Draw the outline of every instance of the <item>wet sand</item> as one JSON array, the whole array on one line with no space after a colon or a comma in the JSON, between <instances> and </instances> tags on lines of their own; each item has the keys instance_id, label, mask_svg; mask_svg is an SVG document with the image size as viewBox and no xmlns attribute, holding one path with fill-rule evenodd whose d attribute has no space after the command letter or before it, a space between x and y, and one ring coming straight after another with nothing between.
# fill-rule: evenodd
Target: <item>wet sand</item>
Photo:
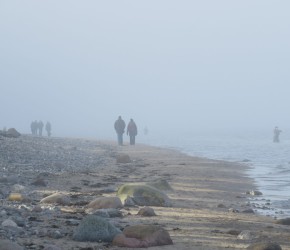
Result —
<instances>
[{"instance_id":1,"label":"wet sand","mask_svg":"<svg viewBox=\"0 0 290 250\"><path fill-rule=\"evenodd\" d=\"M138 144L134 146L127 145L117 146L115 142L109 142L86 139L52 138L22 136L18 138L1 138L0 143L0 177L1 211L0 224L9 217L15 220L22 218L22 225L17 233L2 227L0 231L0 239L10 238L26 249L42 249L47 244L52 244L62 249L127 249L117 247L107 243L99 243L77 242L72 240L72 235L76 226L71 221L80 221L84 216L84 207L93 199L100 196L115 196L118 188L124 183L141 182L150 182L156 180L166 180L174 190L167 193L173 202L173 207L153 207L157 216L153 217L142 217L136 214L141 207L128 207L121 210L125 217L112 219L113 223L121 227L142 223L160 225L169 232L174 244L169 246L153 247L149 249L244 249L254 242L277 242L285 250L290 249L290 231L289 226L275 224L275 219L248 212L251 208L246 191L255 190L253 180L245 175L246 165L226 162L188 156L177 151ZM61 192L71 197L70 205L40 205L39 201L44 197L55 192ZM17 189L22 195L30 198L22 201L8 201L7 197ZM128 154L133 162L124 164L116 164L116 157L120 154ZM249 231L251 236L240 240L238 234L244 231ZM36 206L41 206L41 212L33 211ZM55 236L55 231L59 231L59 236Z\"/></svg>"}]
</instances>

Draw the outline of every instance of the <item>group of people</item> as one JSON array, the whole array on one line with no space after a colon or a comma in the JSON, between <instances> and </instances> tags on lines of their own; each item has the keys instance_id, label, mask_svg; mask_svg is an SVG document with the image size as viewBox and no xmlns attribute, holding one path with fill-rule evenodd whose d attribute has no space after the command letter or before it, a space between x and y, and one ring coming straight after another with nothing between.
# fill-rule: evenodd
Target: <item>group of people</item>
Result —
<instances>
[{"instance_id":1,"label":"group of people","mask_svg":"<svg viewBox=\"0 0 290 250\"><path fill-rule=\"evenodd\" d=\"M44 124L40 119L40 121L34 120L36 121L32 121L30 126L32 135L37 135L42 136ZM47 121L47 123L45 125L45 129L47 133L47 136L50 137L51 135L51 125L49 121Z\"/></svg>"},{"instance_id":2,"label":"group of people","mask_svg":"<svg viewBox=\"0 0 290 250\"><path fill-rule=\"evenodd\" d=\"M114 128L117 134L118 141L118 145L123 145L123 135L125 132L126 125L124 121L120 115L117 120L116 120L114 124ZM130 145L135 145L135 137L137 136L137 132L138 133L136 124L132 118L131 117L130 121L127 126L127 135L129 135L130 139Z\"/></svg>"}]
</instances>

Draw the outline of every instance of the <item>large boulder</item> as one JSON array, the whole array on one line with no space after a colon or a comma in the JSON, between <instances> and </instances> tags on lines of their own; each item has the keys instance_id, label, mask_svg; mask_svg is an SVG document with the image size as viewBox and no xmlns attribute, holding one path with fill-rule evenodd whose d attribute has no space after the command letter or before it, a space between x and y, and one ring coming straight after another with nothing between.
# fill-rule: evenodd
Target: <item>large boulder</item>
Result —
<instances>
[{"instance_id":1,"label":"large boulder","mask_svg":"<svg viewBox=\"0 0 290 250\"><path fill-rule=\"evenodd\" d=\"M131 183L133 184L125 184L121 186L118 190L117 195L126 206L127 199L128 200L133 201L136 205L143 206L157 206L166 207L171 206L171 202L169 198L166 194L159 190L153 187L151 187L147 185L135 183Z\"/></svg>"},{"instance_id":2,"label":"large boulder","mask_svg":"<svg viewBox=\"0 0 290 250\"><path fill-rule=\"evenodd\" d=\"M112 242L113 239L116 235L121 233L121 231L105 219L98 216L92 215L88 215L82 220L76 229L73 236L73 239L77 241L84 241L97 242L101 241L106 242Z\"/></svg>"},{"instance_id":3,"label":"large boulder","mask_svg":"<svg viewBox=\"0 0 290 250\"><path fill-rule=\"evenodd\" d=\"M115 209L124 207L119 197L99 197L89 203L87 206L87 208L92 209L104 209L113 208Z\"/></svg>"},{"instance_id":4,"label":"large boulder","mask_svg":"<svg viewBox=\"0 0 290 250\"><path fill-rule=\"evenodd\" d=\"M126 227L123 231L123 235L118 235L114 238L113 243L115 245L122 247L147 247L167 245L172 245L173 243L171 238L168 232L162 228L158 226L152 225L133 225L135 226L130 226Z\"/></svg>"},{"instance_id":5,"label":"large boulder","mask_svg":"<svg viewBox=\"0 0 290 250\"><path fill-rule=\"evenodd\" d=\"M280 219L276 221L276 224L286 225L290 225L290 218L283 218L285 219Z\"/></svg>"}]
</instances>

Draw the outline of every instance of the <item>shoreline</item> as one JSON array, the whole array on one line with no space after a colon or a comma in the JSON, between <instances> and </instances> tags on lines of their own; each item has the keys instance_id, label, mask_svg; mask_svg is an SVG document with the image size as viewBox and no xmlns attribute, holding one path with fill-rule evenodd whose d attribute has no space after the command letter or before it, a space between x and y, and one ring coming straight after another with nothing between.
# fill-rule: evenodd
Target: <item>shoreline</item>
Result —
<instances>
[{"instance_id":1,"label":"shoreline","mask_svg":"<svg viewBox=\"0 0 290 250\"><path fill-rule=\"evenodd\" d=\"M114 196L119 186L125 183L142 182L148 182L162 179L168 181L174 191L166 193L173 202L173 207L153 207L158 216L152 218L148 217L144 218L137 215L138 207L130 207L122 210L124 218L113 219L114 223L121 225L144 223L157 223L165 228L169 233L175 245L161 247L166 250L181 249L202 249L206 250L221 249L244 249L253 242L268 241L274 241L280 244L284 250L290 249L289 235L290 231L287 226L277 225L273 219L268 217L249 212L250 206L246 192L255 189L254 181L246 175L247 165L190 156L176 150L138 144L134 146L126 145L120 147L109 141L100 141L95 139L67 138L43 138L28 136L22 136L14 139L6 139L10 144L8 148L15 152L9 152L10 160L1 155L1 162L0 181L1 189L8 188L7 193L17 184L24 186L23 194L29 195L33 202L24 205L29 208L36 206L44 195L59 191L65 192L72 197L82 198L82 203L78 200L72 207L52 206L58 210L67 210L62 213L57 212L51 216L55 219L54 225L63 233L63 237L55 239L44 233L49 232L53 223L48 220L47 224L37 223L28 226L37 228L41 235L35 235L29 231L27 237L19 236L14 239L22 246L27 246L27 242L38 247L47 241L63 249L81 249L86 246L103 247L103 243L86 243L76 242L71 239L71 234L74 228L62 225L63 218L70 215L78 218L84 215L75 212L97 196ZM116 158L117 154L128 154L133 162L126 164L116 164ZM19 203L8 203L4 193L1 202L9 212L10 207L19 207ZM42 177L47 184L46 186L31 186L37 175ZM250 230L252 237L248 239L238 239L238 233ZM16 183L7 185L3 180L13 180L12 176L20 176ZM47 213L32 215L38 218L45 217ZM108 249L127 249L109 245ZM3 139L0 146L3 153ZM152 247L149 249L160 249L160 247Z\"/></svg>"}]
</instances>

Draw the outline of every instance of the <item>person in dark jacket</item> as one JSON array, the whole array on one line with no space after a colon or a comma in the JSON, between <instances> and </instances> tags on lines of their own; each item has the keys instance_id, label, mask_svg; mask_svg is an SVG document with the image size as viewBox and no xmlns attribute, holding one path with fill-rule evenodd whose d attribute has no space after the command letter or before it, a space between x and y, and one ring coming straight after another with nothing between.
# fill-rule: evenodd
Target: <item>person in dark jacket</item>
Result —
<instances>
[{"instance_id":1,"label":"person in dark jacket","mask_svg":"<svg viewBox=\"0 0 290 250\"><path fill-rule=\"evenodd\" d=\"M51 125L49 121L48 120L45 126L45 128L47 132L48 137L52 136L51 135Z\"/></svg>"},{"instance_id":2,"label":"person in dark jacket","mask_svg":"<svg viewBox=\"0 0 290 250\"><path fill-rule=\"evenodd\" d=\"M129 135L130 139L130 145L135 145L135 137L137 134L137 127L133 119L130 119L130 121L127 127L127 135Z\"/></svg>"},{"instance_id":3,"label":"person in dark jacket","mask_svg":"<svg viewBox=\"0 0 290 250\"><path fill-rule=\"evenodd\" d=\"M125 125L124 119L123 121L120 115L116 121L115 120L114 127L118 137L118 145L123 145L123 134L125 131L126 123Z\"/></svg>"}]
</instances>

